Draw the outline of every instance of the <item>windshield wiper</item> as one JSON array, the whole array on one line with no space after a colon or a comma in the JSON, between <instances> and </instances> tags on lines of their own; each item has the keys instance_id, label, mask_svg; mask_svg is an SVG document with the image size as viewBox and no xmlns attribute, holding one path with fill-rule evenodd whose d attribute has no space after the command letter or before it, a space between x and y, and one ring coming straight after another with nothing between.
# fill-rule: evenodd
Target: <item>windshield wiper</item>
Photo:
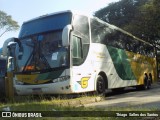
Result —
<instances>
[{"instance_id":1,"label":"windshield wiper","mask_svg":"<svg viewBox=\"0 0 160 120\"><path fill-rule=\"evenodd\" d=\"M43 54L41 53L40 57L40 61L41 59L42 61L46 66L46 68L51 68L47 60Z\"/></svg>"},{"instance_id":2,"label":"windshield wiper","mask_svg":"<svg viewBox=\"0 0 160 120\"><path fill-rule=\"evenodd\" d=\"M46 69L50 69L51 68L47 60L43 54L41 48L40 47L40 43L37 43L41 41L34 40L33 50L26 63L23 69L23 73L25 71L27 71L27 66L30 64L33 64L34 68L34 70L37 70L37 68L40 68L40 70L43 70L45 68ZM42 67L39 65L43 64L46 66L42 68L39 67ZM38 55L38 59L36 58ZM38 63L38 67L37 65ZM29 62L30 60L30 63Z\"/></svg>"}]
</instances>

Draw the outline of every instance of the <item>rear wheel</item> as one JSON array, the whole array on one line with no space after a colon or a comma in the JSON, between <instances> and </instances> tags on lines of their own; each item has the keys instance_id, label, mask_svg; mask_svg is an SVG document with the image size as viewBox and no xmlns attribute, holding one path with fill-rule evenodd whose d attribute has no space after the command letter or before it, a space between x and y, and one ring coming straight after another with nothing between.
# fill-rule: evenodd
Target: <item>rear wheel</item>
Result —
<instances>
[{"instance_id":1,"label":"rear wheel","mask_svg":"<svg viewBox=\"0 0 160 120\"><path fill-rule=\"evenodd\" d=\"M147 89L151 89L151 82L152 81L148 80L148 84Z\"/></svg>"},{"instance_id":2,"label":"rear wheel","mask_svg":"<svg viewBox=\"0 0 160 120\"><path fill-rule=\"evenodd\" d=\"M139 90L146 90L151 88L151 82L150 77L149 79L146 73L144 76L144 84L136 87L138 91Z\"/></svg>"},{"instance_id":3,"label":"rear wheel","mask_svg":"<svg viewBox=\"0 0 160 120\"><path fill-rule=\"evenodd\" d=\"M143 90L147 90L148 88L148 77L145 73L144 79Z\"/></svg>"},{"instance_id":4,"label":"rear wheel","mask_svg":"<svg viewBox=\"0 0 160 120\"><path fill-rule=\"evenodd\" d=\"M103 96L105 95L105 83L104 78L100 75L98 75L97 79L96 90L96 94Z\"/></svg>"},{"instance_id":5,"label":"rear wheel","mask_svg":"<svg viewBox=\"0 0 160 120\"><path fill-rule=\"evenodd\" d=\"M148 89L151 89L152 79L152 75L153 74L149 73L148 85Z\"/></svg>"}]
</instances>

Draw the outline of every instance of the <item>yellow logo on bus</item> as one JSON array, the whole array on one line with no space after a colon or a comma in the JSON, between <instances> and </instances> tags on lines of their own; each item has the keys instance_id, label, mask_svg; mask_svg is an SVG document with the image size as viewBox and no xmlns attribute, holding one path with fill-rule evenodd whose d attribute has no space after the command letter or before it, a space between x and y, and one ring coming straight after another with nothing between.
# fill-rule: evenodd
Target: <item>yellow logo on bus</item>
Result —
<instances>
[{"instance_id":1,"label":"yellow logo on bus","mask_svg":"<svg viewBox=\"0 0 160 120\"><path fill-rule=\"evenodd\" d=\"M88 83L89 77L83 77L81 80L81 87L83 88L87 88L88 87Z\"/></svg>"}]
</instances>

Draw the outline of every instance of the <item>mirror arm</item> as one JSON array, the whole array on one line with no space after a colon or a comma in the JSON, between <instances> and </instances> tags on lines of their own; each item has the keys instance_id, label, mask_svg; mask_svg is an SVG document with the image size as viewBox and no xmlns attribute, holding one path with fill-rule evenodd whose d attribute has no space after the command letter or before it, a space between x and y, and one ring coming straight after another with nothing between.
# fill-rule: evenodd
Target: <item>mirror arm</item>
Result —
<instances>
[{"instance_id":1,"label":"mirror arm","mask_svg":"<svg viewBox=\"0 0 160 120\"><path fill-rule=\"evenodd\" d=\"M68 45L69 47L69 39L70 33L73 29L73 26L72 25L68 25L64 27L62 34L62 40L63 46L67 47Z\"/></svg>"},{"instance_id":2,"label":"mirror arm","mask_svg":"<svg viewBox=\"0 0 160 120\"><path fill-rule=\"evenodd\" d=\"M14 42L18 43L18 45L20 49L20 50L18 51L23 52L23 48L21 43L19 39L18 38L14 38Z\"/></svg>"}]
</instances>

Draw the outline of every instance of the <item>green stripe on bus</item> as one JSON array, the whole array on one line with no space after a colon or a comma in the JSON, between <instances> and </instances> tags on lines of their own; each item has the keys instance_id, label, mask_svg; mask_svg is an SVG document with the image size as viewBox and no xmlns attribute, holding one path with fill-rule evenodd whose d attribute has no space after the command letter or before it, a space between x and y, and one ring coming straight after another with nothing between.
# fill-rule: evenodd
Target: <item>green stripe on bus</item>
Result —
<instances>
[{"instance_id":1,"label":"green stripe on bus","mask_svg":"<svg viewBox=\"0 0 160 120\"><path fill-rule=\"evenodd\" d=\"M56 70L58 71L53 71L41 74L39 74L37 79L40 80L50 79L54 79L59 78L64 71L65 70Z\"/></svg>"},{"instance_id":2,"label":"green stripe on bus","mask_svg":"<svg viewBox=\"0 0 160 120\"><path fill-rule=\"evenodd\" d=\"M122 80L135 80L136 78L132 71L130 62L129 62L130 60L127 55L125 50L120 49L109 46L107 46L109 52L113 62L115 68L117 72L117 73Z\"/></svg>"}]
</instances>

